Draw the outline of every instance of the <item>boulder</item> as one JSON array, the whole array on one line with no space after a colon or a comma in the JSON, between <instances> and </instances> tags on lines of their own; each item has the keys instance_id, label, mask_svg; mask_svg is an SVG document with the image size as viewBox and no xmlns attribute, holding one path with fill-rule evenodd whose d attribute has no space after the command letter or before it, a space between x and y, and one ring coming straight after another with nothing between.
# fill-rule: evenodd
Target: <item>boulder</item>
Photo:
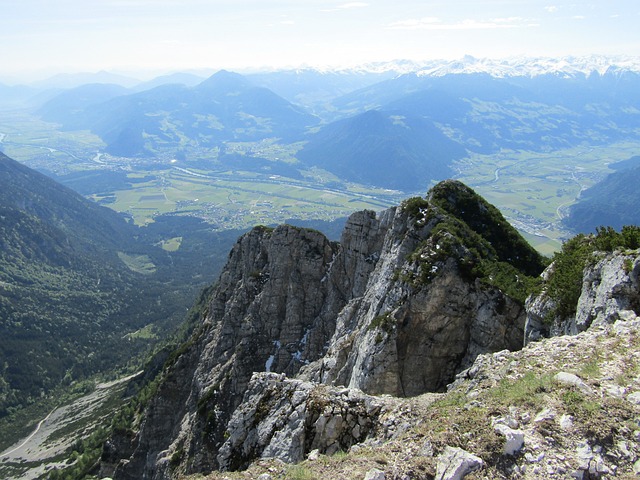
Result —
<instances>
[{"instance_id":1,"label":"boulder","mask_svg":"<svg viewBox=\"0 0 640 480\"><path fill-rule=\"evenodd\" d=\"M444 451L437 457L437 466L435 480L461 480L468 474L482 467L483 463L482 459L460 448L447 446Z\"/></svg>"}]
</instances>

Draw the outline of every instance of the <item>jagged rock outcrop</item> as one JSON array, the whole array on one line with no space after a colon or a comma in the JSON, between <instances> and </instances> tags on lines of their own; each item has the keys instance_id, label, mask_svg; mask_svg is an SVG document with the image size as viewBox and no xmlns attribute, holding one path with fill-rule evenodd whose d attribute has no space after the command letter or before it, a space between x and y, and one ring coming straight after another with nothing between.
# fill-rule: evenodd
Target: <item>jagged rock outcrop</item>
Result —
<instances>
[{"instance_id":1,"label":"jagged rock outcrop","mask_svg":"<svg viewBox=\"0 0 640 480\"><path fill-rule=\"evenodd\" d=\"M617 253L609 254L595 264L586 268L583 277L582 293L579 299L576 313L575 324L577 332L584 331L592 325L598 325L604 323L613 323L619 319L620 312L624 310L631 310L640 311L640 252L636 251L632 253Z\"/></svg>"},{"instance_id":2,"label":"jagged rock outcrop","mask_svg":"<svg viewBox=\"0 0 640 480\"><path fill-rule=\"evenodd\" d=\"M624 318L610 324L594 326L576 336L558 336L532 343L515 352L504 351L480 355L470 369L459 374L446 393L431 393L409 398L376 397L384 406L377 418L378 426L364 442L354 445L342 455L320 455L314 452L296 469L274 459L256 459L247 471L235 474L233 478L252 479L268 474L273 479L292 477L296 471L310 478L340 478L362 480L372 477L389 479L458 478L475 478L536 480L546 478L578 479L637 478L640 472L640 318L628 310ZM229 477L225 471L206 476L210 480L223 480ZM479 469L466 477L473 468Z\"/></svg>"},{"instance_id":3,"label":"jagged rock outcrop","mask_svg":"<svg viewBox=\"0 0 640 480\"><path fill-rule=\"evenodd\" d=\"M416 289L405 283L390 283L384 280L393 272L376 269L375 288L369 289L364 297L353 300L338 318L337 327L326 355L316 363L305 368L300 376L319 382L359 388L374 394L388 393L399 396L410 396L444 388L456 372L469 365L479 353L520 347L525 317L523 307L496 289L482 288L478 282L470 282L462 277L449 260L443 268L443 272L433 280L428 289Z\"/></svg>"},{"instance_id":4,"label":"jagged rock outcrop","mask_svg":"<svg viewBox=\"0 0 640 480\"><path fill-rule=\"evenodd\" d=\"M320 356L325 341L322 330L309 332L326 305L327 288L323 284L325 274L336 252L336 248L319 232L283 226L273 230L260 227L243 236L230 252L229 259L211 298L201 326L189 343L168 367L156 394L152 397L134 442L133 454L115 468L114 478L165 478L179 465L185 472L217 468L216 452L224 441L227 422L240 402L254 371L277 371L293 374L306 359Z\"/></svg>"},{"instance_id":5,"label":"jagged rock outcrop","mask_svg":"<svg viewBox=\"0 0 640 480\"><path fill-rule=\"evenodd\" d=\"M609 253L595 252L592 261L588 263L583 272L581 294L578 300L575 314L567 318L559 318L554 315L556 304L545 290L538 295L530 297L526 302L527 322L525 333L525 343L544 337L566 334L574 335L584 331L593 325L610 324L621 318L625 311L640 312L640 251L620 251ZM543 274L543 278L547 278L553 273L554 265L551 265Z\"/></svg>"},{"instance_id":6,"label":"jagged rock outcrop","mask_svg":"<svg viewBox=\"0 0 640 480\"><path fill-rule=\"evenodd\" d=\"M524 438L519 457L502 460L513 465L507 470L520 478L634 478L638 473L634 464L640 460L640 432L636 423L640 418L640 405L636 400L640 387L640 378L638 374L640 319L631 310L624 310L614 322L596 324L576 335L562 335L531 343L519 352L501 352L479 356L472 368L459 374L456 381L449 387L450 392L466 392L467 398L478 407L492 397L492 389L497 389L506 400L500 407L509 414L495 418L492 423L502 423L518 429ZM528 390L527 399L521 394Z\"/></svg>"},{"instance_id":7,"label":"jagged rock outcrop","mask_svg":"<svg viewBox=\"0 0 640 480\"><path fill-rule=\"evenodd\" d=\"M283 225L272 230L258 226L238 241L212 294L200 328L166 368L156 394L151 398L130 448L125 449L119 462L117 452L109 452L114 479L163 479L186 473L245 467L254 457L274 455L293 461L301 459L311 448L329 452L364 440L371 430L375 417L368 394L408 396L444 389L459 371L471 365L477 354L521 347L525 316L522 304L499 289L491 272L513 257L520 269L509 271L514 285L520 276L541 271L544 262L514 231L495 209L462 184L449 181L434 188L427 199L416 199L378 214L368 211L354 213L347 223L340 243L332 243L318 232ZM322 390L339 406L330 417L315 409L313 401ZM344 411L340 405L340 397L316 385L347 386ZM277 381L271 376L254 377L254 372L277 372L300 380ZM280 427L291 433L291 444L284 443ZM275 417L259 418L270 411ZM274 392L265 397L261 389Z\"/></svg>"},{"instance_id":8,"label":"jagged rock outcrop","mask_svg":"<svg viewBox=\"0 0 640 480\"><path fill-rule=\"evenodd\" d=\"M362 442L377 429L379 416L384 405L383 401L353 389L328 387L320 384L285 378L285 374L257 373L253 376L240 408L236 409L227 426L228 438L219 450L217 461L222 470L235 470L247 467L252 460L260 457L277 458L290 463L296 463L305 459L306 453L314 450L324 455L348 450L352 445Z\"/></svg>"}]
</instances>

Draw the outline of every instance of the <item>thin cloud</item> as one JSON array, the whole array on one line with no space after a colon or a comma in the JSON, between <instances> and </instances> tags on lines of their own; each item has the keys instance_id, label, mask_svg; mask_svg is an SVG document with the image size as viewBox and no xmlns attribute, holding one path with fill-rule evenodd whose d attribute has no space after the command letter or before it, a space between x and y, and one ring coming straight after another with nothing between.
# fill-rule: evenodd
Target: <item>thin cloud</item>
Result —
<instances>
[{"instance_id":1,"label":"thin cloud","mask_svg":"<svg viewBox=\"0 0 640 480\"><path fill-rule=\"evenodd\" d=\"M369 5L368 3L362 2L350 2L338 6L335 8L340 9L346 9L359 8L368 7Z\"/></svg>"},{"instance_id":2,"label":"thin cloud","mask_svg":"<svg viewBox=\"0 0 640 480\"><path fill-rule=\"evenodd\" d=\"M550 13L554 13L558 11L558 7L554 5L550 5L543 8Z\"/></svg>"},{"instance_id":3,"label":"thin cloud","mask_svg":"<svg viewBox=\"0 0 640 480\"><path fill-rule=\"evenodd\" d=\"M495 29L518 28L535 26L534 24L528 23L524 23L524 19L520 17L497 18L486 21L480 21L471 19L467 19L460 22L450 23L443 23L441 19L434 17L425 17L420 19L410 19L391 23L386 27L390 29L409 30L466 30Z\"/></svg>"},{"instance_id":4,"label":"thin cloud","mask_svg":"<svg viewBox=\"0 0 640 480\"><path fill-rule=\"evenodd\" d=\"M370 4L365 2L348 2L329 9L323 9L320 11L325 12L335 12L343 10L348 10L358 8L362 8L369 7Z\"/></svg>"},{"instance_id":5,"label":"thin cloud","mask_svg":"<svg viewBox=\"0 0 640 480\"><path fill-rule=\"evenodd\" d=\"M490 20L492 22L498 24L507 24L520 23L524 21L525 20L521 17L508 17L504 18L494 18Z\"/></svg>"}]
</instances>

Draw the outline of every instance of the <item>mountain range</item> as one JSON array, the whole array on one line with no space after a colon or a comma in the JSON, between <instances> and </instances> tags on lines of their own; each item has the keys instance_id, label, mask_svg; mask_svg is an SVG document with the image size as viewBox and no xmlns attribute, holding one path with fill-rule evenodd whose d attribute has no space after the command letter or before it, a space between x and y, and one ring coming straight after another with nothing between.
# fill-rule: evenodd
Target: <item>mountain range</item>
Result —
<instances>
[{"instance_id":1,"label":"mountain range","mask_svg":"<svg viewBox=\"0 0 640 480\"><path fill-rule=\"evenodd\" d=\"M28 403L55 386L68 374L70 380L111 362L118 356L113 343L128 331L144 327L126 307L136 277L117 256L118 251L131 252L135 244L124 219L114 212L98 206L66 188L0 154L1 205L2 217L0 228L1 257L2 337L0 344L3 359L9 359L3 370L2 414L6 414L8 408ZM100 348L100 344L109 345L106 349ZM80 337L90 341L79 341Z\"/></svg>"},{"instance_id":2,"label":"mountain range","mask_svg":"<svg viewBox=\"0 0 640 480\"><path fill-rule=\"evenodd\" d=\"M605 229L569 240L551 261L533 249L496 208L463 183L449 179L461 162L521 151L537 155L631 142L639 131L640 71L633 62L606 63L597 58L566 62L491 62L467 57L455 63L379 65L380 71L316 72L311 70L249 75L221 71L206 79L175 75L133 88L95 82L60 92L44 92L35 113L71 132L90 130L104 142L107 154L88 170L72 167L61 177L80 195L0 154L0 354L7 359L0 372L0 415L8 415L55 389L122 366L140 367L143 354L168 337L192 305L182 332L188 340L150 355L143 373L125 389L128 396L89 440L83 430L64 469L46 472L52 478L165 479L247 469L249 475L295 477L287 463L304 462L314 468L341 460L379 469L367 478L446 478L447 451L490 479L565 474L578 478L639 473L637 352L640 266L638 228ZM380 212L358 211L349 216L338 242L313 229L290 225L259 225L247 232L211 233L213 227L190 215L192 205L184 201L178 214L154 215L143 228L81 196L159 182L159 202L169 201L169 184L184 177L152 174L154 168L187 175L215 189L232 177L207 173L239 170L243 185L267 178L269 186L291 191L312 175L332 174L331 182L422 193ZM601 221L626 223L637 202L637 156L588 173L594 181L607 169L615 172L582 194L565 221L572 229L590 231ZM558 181L545 199L582 180L578 152L573 170L566 170L557 156ZM581 333L577 339L535 344L520 352L522 346L553 335ZM531 162L523 194L541 187L528 183L538 172ZM498 180L498 163L483 172L488 184ZM344 191L323 186L316 188L321 199ZM195 305L192 298L207 284Z\"/></svg>"},{"instance_id":3,"label":"mountain range","mask_svg":"<svg viewBox=\"0 0 640 480\"><path fill-rule=\"evenodd\" d=\"M451 161L463 157L466 153L463 147L443 134L432 122L420 116L395 115L377 110L370 110L353 117L331 123L309 138L308 142L296 156L301 162L309 166L319 166L333 173L340 178L368 185L375 185L398 190L418 191L431 179L451 177L454 171L450 168Z\"/></svg>"},{"instance_id":4,"label":"mountain range","mask_svg":"<svg viewBox=\"0 0 640 480\"><path fill-rule=\"evenodd\" d=\"M307 127L317 123L315 117L264 88L253 86L243 76L222 70L193 88L178 84L162 85L142 92L129 95L111 95L114 87L104 87L99 92L96 85L93 100L89 101L83 96L87 88L81 87L65 94L75 101L53 99L38 110L45 120L58 122L68 129L87 128L102 137L107 145L107 151L114 155L130 157L152 155L158 150L168 150L174 152L189 146L217 147L224 141L253 141L271 137L290 139L298 137ZM77 105L83 101L86 107L78 109ZM107 100L101 101L104 96L111 96Z\"/></svg>"},{"instance_id":5,"label":"mountain range","mask_svg":"<svg viewBox=\"0 0 640 480\"><path fill-rule=\"evenodd\" d=\"M136 93L127 92L118 87L91 85L68 91L44 104L38 111L44 120L61 123L65 129L87 129L99 135L107 145L106 151L117 156L197 159L206 156L214 165L220 148L229 142L275 141L281 144L303 145L296 155L298 169L315 167L328 170L343 180L408 191L423 191L429 184L451 175L454 162L469 153L493 154L506 150L549 151L587 145L607 145L634 137L639 121L635 107L640 99L640 69L631 61L606 62L601 56L588 59L554 62L548 60L491 62L469 58L453 63L435 63L394 77L385 71L376 78L373 73L300 71L243 75L222 71L194 86L167 84ZM392 156L398 162L393 175L382 175L380 169ZM385 140L383 150L373 137Z\"/></svg>"},{"instance_id":6,"label":"mountain range","mask_svg":"<svg viewBox=\"0 0 640 480\"><path fill-rule=\"evenodd\" d=\"M192 338L167 362L155 395L150 399L143 423L133 420L108 443L114 447L104 454L101 475L116 478L170 478L178 474L245 468L254 457L250 435L239 451L227 451L224 444L234 442L230 415L239 407L255 372L274 372L330 385L343 385L376 395L413 396L429 391L440 391L482 352L521 348L524 314L522 294L516 291L544 269L546 261L521 238L496 209L459 182L449 181L436 185L425 199L417 197L377 215L372 211L354 212L345 226L340 243L331 242L319 232L285 225L274 228L256 227L238 240L218 281L201 307L202 315ZM337 444L336 449L348 449L350 440ZM368 430L363 424L358 437L365 438ZM292 449L291 461L300 461Z\"/></svg>"}]
</instances>

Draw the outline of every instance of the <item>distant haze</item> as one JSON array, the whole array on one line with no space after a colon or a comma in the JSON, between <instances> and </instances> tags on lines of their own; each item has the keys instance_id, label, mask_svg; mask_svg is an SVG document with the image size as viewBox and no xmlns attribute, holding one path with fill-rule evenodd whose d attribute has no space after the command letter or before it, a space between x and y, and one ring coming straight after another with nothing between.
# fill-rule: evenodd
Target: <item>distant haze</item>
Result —
<instances>
[{"instance_id":1,"label":"distant haze","mask_svg":"<svg viewBox=\"0 0 640 480\"><path fill-rule=\"evenodd\" d=\"M353 1L299 0L77 0L4 0L2 12L0 81L35 81L57 73L92 72L107 70L145 79L167 72L227 69L242 71L253 69L311 66L318 67L351 66L371 62L405 59L416 61L438 58L453 59L467 54L482 58L501 58L513 56L556 56L596 54L637 56L640 52L640 37L636 34L640 16L640 4L635 0L597 0L585 2L570 0L522 0L518 1L438 0Z\"/></svg>"}]
</instances>

